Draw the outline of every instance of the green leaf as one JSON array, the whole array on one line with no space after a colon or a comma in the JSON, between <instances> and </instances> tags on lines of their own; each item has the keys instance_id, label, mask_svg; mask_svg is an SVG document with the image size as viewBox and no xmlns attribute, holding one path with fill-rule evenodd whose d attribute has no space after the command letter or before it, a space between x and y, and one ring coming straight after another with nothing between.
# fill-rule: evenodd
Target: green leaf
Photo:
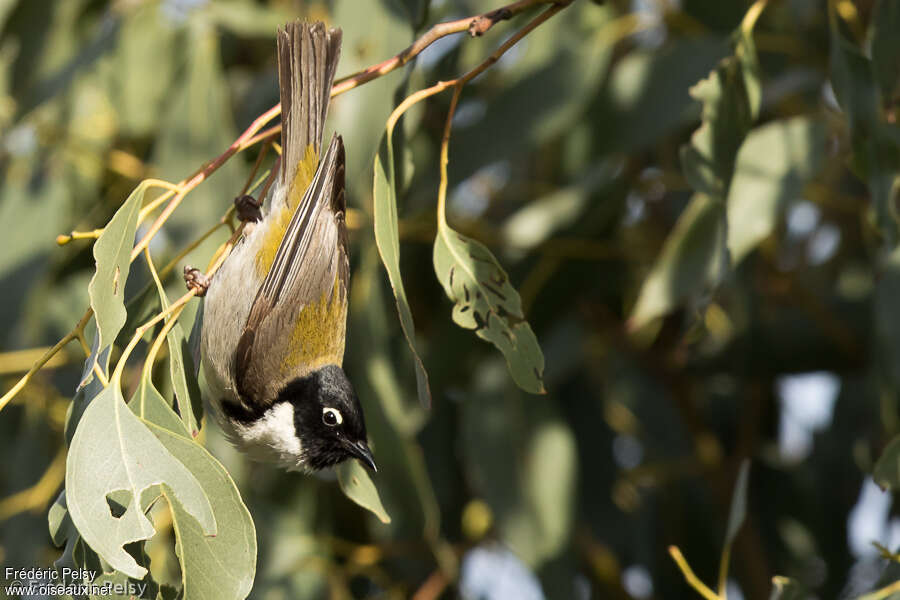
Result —
<instances>
[{"instance_id":1,"label":"green leaf","mask_svg":"<svg viewBox=\"0 0 900 600\"><path fill-rule=\"evenodd\" d=\"M124 290L130 267L130 257L134 241L139 212L148 186L147 182L142 182L132 192L107 225L93 247L93 254L96 264L96 271L89 285L89 294L97 325L99 356L103 354L112 344L125 322L127 314L124 303ZM108 367L108 351L101 367L105 372Z\"/></svg>"},{"instance_id":2,"label":"green leaf","mask_svg":"<svg viewBox=\"0 0 900 600\"><path fill-rule=\"evenodd\" d=\"M452 313L453 321L466 329L474 329L479 337L492 343L504 354L512 377L520 388L531 393L545 393L543 382L544 357L531 327L524 319L520 297L494 256L485 246L455 231L444 222L439 221L433 256L435 271L448 297L455 303Z\"/></svg>"},{"instance_id":3,"label":"green leaf","mask_svg":"<svg viewBox=\"0 0 900 600\"><path fill-rule=\"evenodd\" d=\"M747 499L749 480L750 461L746 459L741 462L734 488L725 539L725 545L730 546L733 542L738 532L746 519Z\"/></svg>"},{"instance_id":4,"label":"green leaf","mask_svg":"<svg viewBox=\"0 0 900 600\"><path fill-rule=\"evenodd\" d=\"M412 315L406 295L399 264L400 257L395 172L392 138L393 127L389 126L381 142L379 150L375 158L373 195L374 199L374 222L375 238L378 251L389 277L399 315L402 330L413 357L417 384L417 394L421 404L427 408L431 403L428 376L415 344L415 328Z\"/></svg>"},{"instance_id":5,"label":"green leaf","mask_svg":"<svg viewBox=\"0 0 900 600\"><path fill-rule=\"evenodd\" d=\"M701 291L717 280L718 274L723 271L723 263L726 259L722 252L724 232L722 204L707 195L698 193L694 195L686 209L679 217L672 232L666 240L660 255L643 284L629 321L629 329L639 329L654 319L674 309L693 294Z\"/></svg>"},{"instance_id":6,"label":"green leaf","mask_svg":"<svg viewBox=\"0 0 900 600\"><path fill-rule=\"evenodd\" d=\"M727 206L728 226L728 244L731 257L735 265L775 230L787 202L801 196L805 183L820 171L824 157L825 131L820 121L807 117L796 117L768 123L751 131L739 150L734 174L728 194Z\"/></svg>"},{"instance_id":7,"label":"green leaf","mask_svg":"<svg viewBox=\"0 0 900 600\"><path fill-rule=\"evenodd\" d=\"M881 456L875 465L872 476L876 484L882 488L894 491L900 490L900 435L894 437L884 450Z\"/></svg>"},{"instance_id":8,"label":"green leaf","mask_svg":"<svg viewBox=\"0 0 900 600\"><path fill-rule=\"evenodd\" d=\"M679 218L642 287L628 324L631 329L638 329L721 282L731 265L728 219L724 206L732 184L739 149L759 112L761 97L759 70L751 29L742 26L737 33L735 55L723 59L706 79L702 80L690 89L691 96L702 103L702 125L693 133L690 143L682 147L680 152L681 164L688 182L697 192ZM742 239L742 250L747 243Z\"/></svg>"},{"instance_id":9,"label":"green leaf","mask_svg":"<svg viewBox=\"0 0 900 600\"><path fill-rule=\"evenodd\" d=\"M900 4L894 0L880 0L875 14L872 19L872 40L871 45L872 59L876 79L883 95L887 98L895 97L900 91L900 35L896 32L900 31Z\"/></svg>"},{"instance_id":10,"label":"green leaf","mask_svg":"<svg viewBox=\"0 0 900 600\"><path fill-rule=\"evenodd\" d=\"M177 64L176 58L182 50L177 31L163 14L159 3L148 3L128 13L122 24L114 54L110 90L123 134L133 137L145 136L155 133L163 107L171 92ZM152 72L153 78L145 75Z\"/></svg>"},{"instance_id":11,"label":"green leaf","mask_svg":"<svg viewBox=\"0 0 900 600\"><path fill-rule=\"evenodd\" d=\"M844 37L840 30L839 18L834 9L829 5L831 45L830 52L831 80L835 94L843 110L847 113L851 133L854 166L862 178L866 179L869 187L876 216L876 221L882 233L886 248L892 248L898 242L898 225L892 204L893 185L900 167L900 136L896 125L885 122L880 108L881 98L875 80L875 72L871 61L853 44Z\"/></svg>"},{"instance_id":12,"label":"green leaf","mask_svg":"<svg viewBox=\"0 0 900 600\"><path fill-rule=\"evenodd\" d=\"M190 438L192 433L174 411L171 406L154 386L148 371L144 371L138 386L128 405L137 416L143 420L149 422L185 437Z\"/></svg>"},{"instance_id":13,"label":"green leaf","mask_svg":"<svg viewBox=\"0 0 900 600\"><path fill-rule=\"evenodd\" d=\"M578 460L575 439L569 427L558 421L549 421L542 424L532 436L525 465L523 486L524 496L529 514L528 524L511 522L516 528L510 528L510 543L514 549L521 548L519 554L531 565L540 564L559 553L569 541L572 532L573 516L573 501L577 477Z\"/></svg>"},{"instance_id":14,"label":"green leaf","mask_svg":"<svg viewBox=\"0 0 900 600\"><path fill-rule=\"evenodd\" d=\"M206 4L203 8L205 14L211 22L239 37L259 37L273 39L278 28L295 16L283 7L229 0L219 0Z\"/></svg>"},{"instance_id":15,"label":"green leaf","mask_svg":"<svg viewBox=\"0 0 900 600\"><path fill-rule=\"evenodd\" d=\"M171 454L188 468L209 498L213 499L215 512L216 536L207 536L200 524L184 506L180 498L164 487L162 492L171 507L176 538L176 550L182 573L183 597L194 599L243 599L250 593L255 575L257 552L255 527L251 516L235 484L223 466L201 446L192 440L149 422L147 426Z\"/></svg>"},{"instance_id":16,"label":"green leaf","mask_svg":"<svg viewBox=\"0 0 900 600\"><path fill-rule=\"evenodd\" d=\"M692 135L690 143L681 149L681 163L689 183L696 191L703 192L718 198L724 198L730 184L738 149L756 117L759 109L759 96L758 77L750 70L755 63L755 50L744 41L737 46L742 59L733 56L723 59L711 74L690 89L690 95L703 103L701 126Z\"/></svg>"},{"instance_id":17,"label":"green leaf","mask_svg":"<svg viewBox=\"0 0 900 600\"><path fill-rule=\"evenodd\" d=\"M167 341L169 349L169 362L171 378L179 413L184 424L191 436L195 437L199 434L200 426L199 416L202 404L201 394L195 375L195 370L192 357L188 349L187 340L180 322L174 325L167 335Z\"/></svg>"},{"instance_id":18,"label":"green leaf","mask_svg":"<svg viewBox=\"0 0 900 600\"><path fill-rule=\"evenodd\" d=\"M183 329L180 322L176 322L166 335L169 352L168 359L172 384L180 416L185 428L192 437L196 437L199 433L200 426L198 417L202 404L199 387L194 372L193 359L191 353L185 353L187 342ZM161 283L157 280L157 289L163 311L168 308L170 304L166 293ZM149 380L150 376L146 371L142 376L142 387L145 379ZM172 316L166 318L167 323Z\"/></svg>"},{"instance_id":19,"label":"green leaf","mask_svg":"<svg viewBox=\"0 0 900 600\"><path fill-rule=\"evenodd\" d=\"M132 577L141 578L147 572L122 547L127 543L148 539L155 533L144 512L152 498L146 493L161 485L171 490L198 521L206 535L216 535L216 526L210 503L198 481L184 465L173 457L124 403L117 381L113 381L88 406L79 422L69 450L66 475L67 503L72 520L85 542L114 568ZM125 512L118 517L113 516L108 501L110 494L128 494Z\"/></svg>"},{"instance_id":20,"label":"green leaf","mask_svg":"<svg viewBox=\"0 0 900 600\"><path fill-rule=\"evenodd\" d=\"M366 470L355 460L346 460L335 468L340 486L345 495L360 506L370 511L383 523L390 523L391 519L383 505L376 487Z\"/></svg>"}]
</instances>

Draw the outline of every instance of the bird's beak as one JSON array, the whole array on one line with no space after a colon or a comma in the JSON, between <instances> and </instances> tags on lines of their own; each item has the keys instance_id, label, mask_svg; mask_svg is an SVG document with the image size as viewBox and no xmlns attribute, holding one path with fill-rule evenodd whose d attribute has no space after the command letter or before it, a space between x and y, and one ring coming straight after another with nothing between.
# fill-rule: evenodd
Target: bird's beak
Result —
<instances>
[{"instance_id":1,"label":"bird's beak","mask_svg":"<svg viewBox=\"0 0 900 600\"><path fill-rule=\"evenodd\" d=\"M346 442L345 447L351 455L360 460L363 464L373 472L377 472L377 467L372 453L365 441L358 441L356 442Z\"/></svg>"}]
</instances>

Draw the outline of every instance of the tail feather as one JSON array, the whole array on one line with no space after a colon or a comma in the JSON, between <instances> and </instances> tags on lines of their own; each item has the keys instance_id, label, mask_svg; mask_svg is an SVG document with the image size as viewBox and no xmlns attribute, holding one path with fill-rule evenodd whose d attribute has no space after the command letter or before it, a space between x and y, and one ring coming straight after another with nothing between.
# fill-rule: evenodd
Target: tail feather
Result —
<instances>
[{"instance_id":1,"label":"tail feather","mask_svg":"<svg viewBox=\"0 0 900 600\"><path fill-rule=\"evenodd\" d=\"M342 34L340 29L327 29L323 23L307 23L297 21L287 24L278 31L277 41L279 81L281 96L282 120L282 157L280 175L282 184L292 181L299 163L307 154L310 145L316 157L320 152L331 89L340 53Z\"/></svg>"}]
</instances>

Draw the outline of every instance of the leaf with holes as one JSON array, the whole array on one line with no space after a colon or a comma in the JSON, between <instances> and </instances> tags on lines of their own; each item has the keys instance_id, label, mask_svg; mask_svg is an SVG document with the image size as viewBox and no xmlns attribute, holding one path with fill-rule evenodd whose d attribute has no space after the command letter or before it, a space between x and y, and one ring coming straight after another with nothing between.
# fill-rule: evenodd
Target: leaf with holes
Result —
<instances>
[{"instance_id":1,"label":"leaf with holes","mask_svg":"<svg viewBox=\"0 0 900 600\"><path fill-rule=\"evenodd\" d=\"M103 356L106 349L110 346L125 323L127 314L124 303L124 290L130 267L130 260L139 214L145 193L149 186L147 182L142 182L134 190L117 211L105 228L93 247L93 254L96 264L96 271L89 285L90 304L96 318L99 356ZM105 371L109 364L101 364L101 368ZM104 362L108 363L108 353Z\"/></svg>"},{"instance_id":2,"label":"leaf with holes","mask_svg":"<svg viewBox=\"0 0 900 600\"><path fill-rule=\"evenodd\" d=\"M374 221L375 239L379 254L387 272L394 295L402 330L414 360L418 396L422 406L430 407L431 401L427 372L415 346L415 329L412 315L405 292L399 264L400 260L395 171L392 142L392 127L389 126L375 158L374 171Z\"/></svg>"},{"instance_id":3,"label":"leaf with holes","mask_svg":"<svg viewBox=\"0 0 900 600\"><path fill-rule=\"evenodd\" d=\"M531 393L545 393L543 382L544 357L530 325L524 319L520 297L494 256L485 246L457 232L444 223L439 223L433 258L435 271L448 297L455 303L452 313L453 320L462 327L475 330L479 337L492 343L504 354L512 377L520 388Z\"/></svg>"},{"instance_id":4,"label":"leaf with holes","mask_svg":"<svg viewBox=\"0 0 900 600\"><path fill-rule=\"evenodd\" d=\"M336 470L340 487L346 496L359 505L373 513L383 523L390 523L391 519L384 507L380 498L377 488L366 470L355 460L348 460L336 466Z\"/></svg>"},{"instance_id":5,"label":"leaf with holes","mask_svg":"<svg viewBox=\"0 0 900 600\"><path fill-rule=\"evenodd\" d=\"M177 497L187 512L195 518L206 535L216 535L216 523L209 500L200 484L191 472L167 450L125 404L117 381L113 381L87 407L78 424L68 454L66 476L66 498L72 522L86 543L114 568L132 577L141 578L147 572L122 548L125 544L151 538L155 529L143 512L155 497L146 493L162 486ZM111 511L110 496L121 501L126 509L116 517Z\"/></svg>"},{"instance_id":6,"label":"leaf with holes","mask_svg":"<svg viewBox=\"0 0 900 600\"><path fill-rule=\"evenodd\" d=\"M257 551L255 526L235 484L223 466L201 446L179 432L173 432L149 422L147 426L171 454L185 465L197 479L208 497L214 499L217 535L207 536L198 522L185 508L181 499L164 487L162 492L171 507L176 538L176 551L182 572L183 598L220 600L230 599L241 600L249 594L255 576Z\"/></svg>"}]
</instances>

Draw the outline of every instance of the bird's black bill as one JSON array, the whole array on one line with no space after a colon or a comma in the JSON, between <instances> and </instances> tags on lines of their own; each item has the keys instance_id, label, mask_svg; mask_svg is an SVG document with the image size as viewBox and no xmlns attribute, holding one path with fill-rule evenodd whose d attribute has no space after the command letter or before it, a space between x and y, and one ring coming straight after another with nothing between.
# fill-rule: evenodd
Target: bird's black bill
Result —
<instances>
[{"instance_id":1,"label":"bird's black bill","mask_svg":"<svg viewBox=\"0 0 900 600\"><path fill-rule=\"evenodd\" d=\"M364 441L357 442L346 442L346 448L350 454L361 461L365 466L374 472L377 472L377 467L374 460L373 454Z\"/></svg>"}]
</instances>

